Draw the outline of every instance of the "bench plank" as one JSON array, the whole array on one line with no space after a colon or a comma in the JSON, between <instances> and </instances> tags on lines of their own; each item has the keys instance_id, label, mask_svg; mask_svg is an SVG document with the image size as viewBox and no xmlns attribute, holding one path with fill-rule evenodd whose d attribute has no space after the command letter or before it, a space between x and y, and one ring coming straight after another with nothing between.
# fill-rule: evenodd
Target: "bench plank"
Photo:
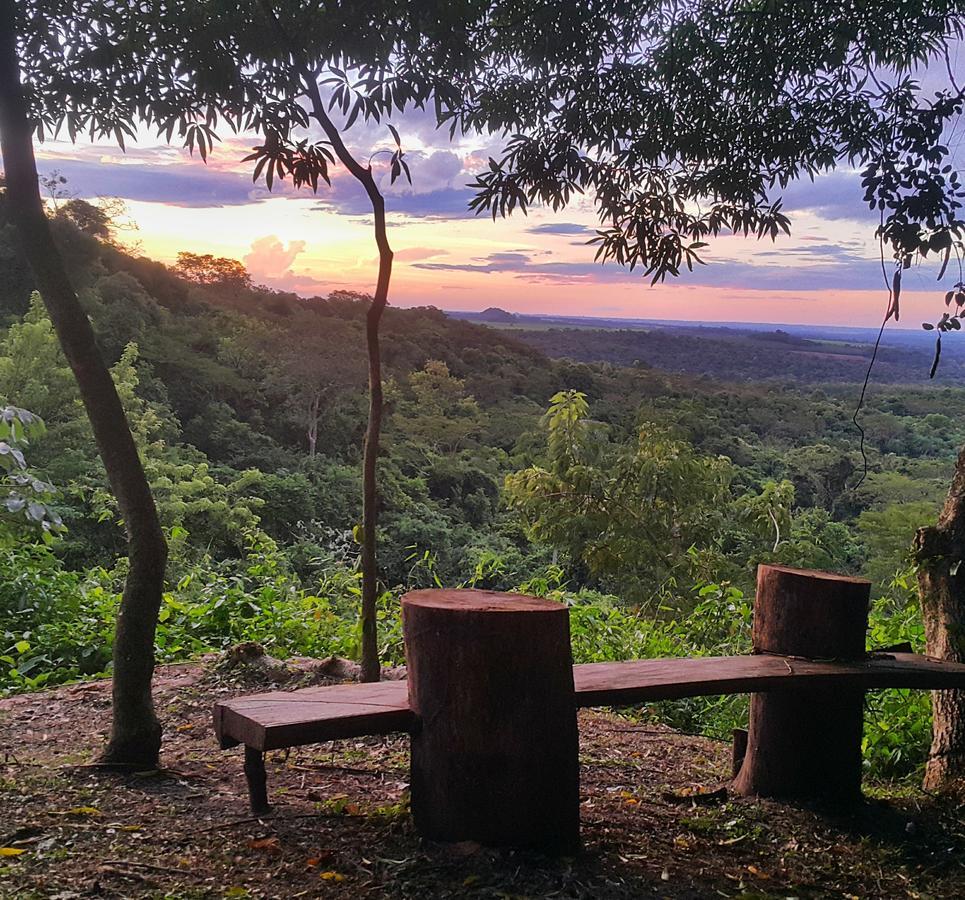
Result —
<instances>
[{"instance_id":1,"label":"bench plank","mask_svg":"<svg viewBox=\"0 0 965 900\"><path fill-rule=\"evenodd\" d=\"M214 704L214 728L222 749L241 744L264 751L337 739L410 731L416 720L408 705L407 684L403 681L388 681L375 684L349 684L309 688L289 692L279 691L236 698Z\"/></svg>"},{"instance_id":2,"label":"bench plank","mask_svg":"<svg viewBox=\"0 0 965 900\"><path fill-rule=\"evenodd\" d=\"M926 689L965 688L965 665L935 660L911 653L889 653L854 662L817 661L772 655L648 659L636 661L577 665L574 670L577 705L581 707L626 705L641 702L709 695L763 692L793 688L839 686L867 689L897 687Z\"/></svg>"},{"instance_id":3,"label":"bench plank","mask_svg":"<svg viewBox=\"0 0 965 900\"><path fill-rule=\"evenodd\" d=\"M760 692L807 687L843 686L865 689L897 687L925 689L965 688L965 666L907 653L888 653L855 662L826 662L770 655L723 657L672 658L574 665L575 698L577 707L613 706L708 695ZM389 681L376 684L350 684L250 695L217 703L214 708L214 728L223 749L242 743L259 752L337 739L411 731L417 720L409 707L406 681Z\"/></svg>"}]
</instances>

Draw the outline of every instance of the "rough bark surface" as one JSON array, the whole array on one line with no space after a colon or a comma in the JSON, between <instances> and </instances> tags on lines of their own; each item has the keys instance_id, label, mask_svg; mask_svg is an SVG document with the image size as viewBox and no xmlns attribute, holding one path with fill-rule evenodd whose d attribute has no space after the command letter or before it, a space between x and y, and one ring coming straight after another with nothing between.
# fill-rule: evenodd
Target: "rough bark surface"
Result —
<instances>
[{"instance_id":1,"label":"rough bark surface","mask_svg":"<svg viewBox=\"0 0 965 900\"><path fill-rule=\"evenodd\" d=\"M533 848L550 853L572 853L579 846L579 785L578 740L567 608L557 603L522 596L476 591L427 591L411 592L402 599L410 707L418 717L411 745L411 804L418 831L430 839Z\"/></svg>"},{"instance_id":2,"label":"rough bark surface","mask_svg":"<svg viewBox=\"0 0 965 900\"><path fill-rule=\"evenodd\" d=\"M745 755L733 785L735 792L747 796L791 797L849 802L861 798L861 744L863 717L863 691L859 689L801 689L752 695ZM754 614L753 639L755 652L820 659L859 659L864 656L870 582L825 573L762 565L759 569ZM793 659L785 664L793 668Z\"/></svg>"},{"instance_id":3,"label":"rough bark surface","mask_svg":"<svg viewBox=\"0 0 965 900\"><path fill-rule=\"evenodd\" d=\"M114 647L113 709L112 730L103 760L113 764L151 768L157 766L161 734L151 695L156 621L161 599L167 550L151 492L113 380L98 351L91 325L77 298L51 234L39 190L33 146L33 132L21 86L16 46L14 2L0 0L0 133L9 209L27 259L67 360L75 376L104 466L128 533L129 570L118 615Z\"/></svg>"},{"instance_id":4,"label":"rough bark surface","mask_svg":"<svg viewBox=\"0 0 965 900\"><path fill-rule=\"evenodd\" d=\"M965 662L965 509L965 447L959 454L952 483L936 526L919 530L915 543L919 591L925 628L927 655L953 662ZM965 690L933 692L933 738L924 778L925 789L944 792L965 792Z\"/></svg>"}]
</instances>

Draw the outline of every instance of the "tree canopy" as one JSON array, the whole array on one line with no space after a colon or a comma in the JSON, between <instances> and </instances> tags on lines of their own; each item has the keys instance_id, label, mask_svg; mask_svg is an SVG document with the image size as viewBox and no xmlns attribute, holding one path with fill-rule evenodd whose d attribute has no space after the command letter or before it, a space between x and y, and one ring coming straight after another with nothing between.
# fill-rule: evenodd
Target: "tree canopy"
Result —
<instances>
[{"instance_id":1,"label":"tree canopy","mask_svg":"<svg viewBox=\"0 0 965 900\"><path fill-rule=\"evenodd\" d=\"M493 62L479 83L464 85L466 101L443 114L453 129L497 131L511 136L506 153L477 178L475 208L502 215L536 202L558 209L585 192L600 215L597 258L640 268L655 281L698 263L708 238L724 232L771 237L789 229L780 194L792 179L811 178L838 165L860 169L865 202L881 212L881 235L901 265L936 251L946 256L962 236L962 182L948 164L949 149L941 141L947 124L962 111L963 95L949 67L937 90L919 77L926 62L933 61L928 83L948 64L949 48L962 37L965 20L959 3L750 2L729 0L695 3L670 1L647 4L587 2L547 4L534 1L503 9L491 18Z\"/></svg>"}]
</instances>

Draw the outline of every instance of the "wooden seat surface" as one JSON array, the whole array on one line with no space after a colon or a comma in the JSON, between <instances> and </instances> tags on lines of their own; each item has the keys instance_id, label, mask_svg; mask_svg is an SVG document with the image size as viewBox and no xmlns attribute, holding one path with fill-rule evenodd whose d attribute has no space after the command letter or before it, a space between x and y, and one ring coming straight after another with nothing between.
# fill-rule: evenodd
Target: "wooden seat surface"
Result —
<instances>
[{"instance_id":1,"label":"wooden seat surface","mask_svg":"<svg viewBox=\"0 0 965 900\"><path fill-rule=\"evenodd\" d=\"M214 708L214 728L221 746L225 748L241 743L262 751L336 739L409 731L416 720L409 708L406 681L387 681L374 684L348 684L281 691L245 696L217 703Z\"/></svg>"},{"instance_id":2,"label":"wooden seat surface","mask_svg":"<svg viewBox=\"0 0 965 900\"><path fill-rule=\"evenodd\" d=\"M683 698L696 696L761 692L807 687L837 686L866 689L903 687L924 689L965 688L965 665L934 660L914 653L888 653L853 662L819 661L773 655L667 658L610 663L574 665L574 679L578 707L617 706L640 702Z\"/></svg>"},{"instance_id":3,"label":"wooden seat surface","mask_svg":"<svg viewBox=\"0 0 965 900\"><path fill-rule=\"evenodd\" d=\"M697 696L770 691L812 687L892 688L896 687L926 689L965 688L965 665L939 661L908 653L888 653L853 662L827 662L771 655L655 659L621 662L574 665L575 700L578 707L613 706ZM223 748L241 743L262 751L336 739L410 731L417 719L409 708L406 681L391 681L374 684L349 684L250 695L221 702L214 707L214 729Z\"/></svg>"}]
</instances>

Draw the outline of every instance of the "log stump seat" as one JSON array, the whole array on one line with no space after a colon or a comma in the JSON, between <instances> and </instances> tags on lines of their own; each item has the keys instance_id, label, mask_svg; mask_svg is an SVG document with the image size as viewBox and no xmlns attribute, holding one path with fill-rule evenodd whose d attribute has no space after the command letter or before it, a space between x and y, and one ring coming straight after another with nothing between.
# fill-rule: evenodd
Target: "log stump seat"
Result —
<instances>
[{"instance_id":1,"label":"log stump seat","mask_svg":"<svg viewBox=\"0 0 965 900\"><path fill-rule=\"evenodd\" d=\"M533 848L556 854L573 852L579 845L577 708L622 706L695 696L752 693L750 725L735 753L734 791L743 795L848 800L860 796L862 703L864 691L878 688L965 689L965 666L903 652L865 653L869 584L858 579L774 566L760 566L753 631L754 655L658 659L571 665L568 608L558 603L519 595L470 590L431 590L408 593L401 603L409 675L406 681L340 685L249 695L215 704L214 727L221 748L245 745L245 769L253 813L269 812L263 755L266 751L344 738L400 732L411 735L411 803L415 823L421 834L433 839Z\"/></svg>"}]
</instances>

